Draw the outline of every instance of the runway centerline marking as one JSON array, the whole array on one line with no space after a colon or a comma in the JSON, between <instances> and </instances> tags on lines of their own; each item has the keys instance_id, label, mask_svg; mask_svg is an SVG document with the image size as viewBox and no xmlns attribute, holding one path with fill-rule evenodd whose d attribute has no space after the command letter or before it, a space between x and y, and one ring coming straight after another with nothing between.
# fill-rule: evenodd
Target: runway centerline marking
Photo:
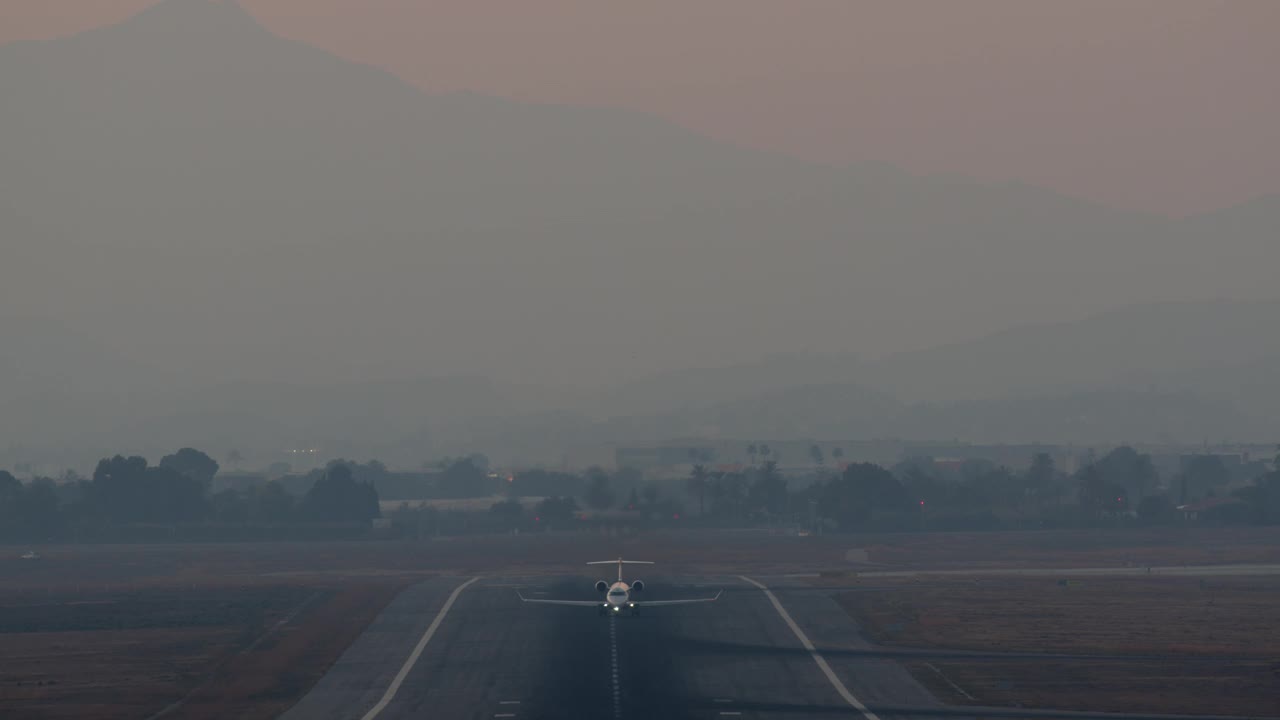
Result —
<instances>
[{"instance_id":1,"label":"runway centerline marking","mask_svg":"<svg viewBox=\"0 0 1280 720\"><path fill-rule=\"evenodd\" d=\"M779 614L815 661L819 668L843 699L850 705L856 709L868 720L880 720L876 714L872 712L855 696L848 689L834 672L806 635L783 606L774 593L765 585L755 580L745 576L738 577L761 590L766 596Z\"/></svg>"},{"instance_id":2,"label":"runway centerline marking","mask_svg":"<svg viewBox=\"0 0 1280 720\"><path fill-rule=\"evenodd\" d=\"M610 614L609 619L610 625L609 629L611 648L612 674L614 709L614 718L621 718L621 702L620 685L618 667L618 659L616 629L616 617Z\"/></svg>"},{"instance_id":3,"label":"runway centerline marking","mask_svg":"<svg viewBox=\"0 0 1280 720\"><path fill-rule=\"evenodd\" d=\"M454 603L458 597L467 587L480 580L480 575L472 578L455 589L448 598L437 615L422 636L412 652L378 703L362 716L361 720L372 720L380 714L396 695L403 682Z\"/></svg>"}]
</instances>

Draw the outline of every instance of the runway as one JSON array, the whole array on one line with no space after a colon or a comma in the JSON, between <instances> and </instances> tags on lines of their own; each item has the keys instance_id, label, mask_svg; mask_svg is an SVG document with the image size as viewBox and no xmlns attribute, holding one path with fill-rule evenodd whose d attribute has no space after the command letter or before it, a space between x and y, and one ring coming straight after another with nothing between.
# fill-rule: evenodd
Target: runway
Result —
<instances>
[{"instance_id":1,"label":"runway","mask_svg":"<svg viewBox=\"0 0 1280 720\"><path fill-rule=\"evenodd\" d=\"M594 577L479 578L436 578L401 593L306 697L283 717L289 720L388 720L406 718L536 719L772 718L787 719L845 717L890 720L875 707L938 708L935 699L893 660L874 656L848 615L825 593L783 578L705 577L645 577L647 587L639 600L706 596L723 587L725 595L716 603L649 609L639 616L599 617L594 609L520 603L516 595L569 599L594 599Z\"/></svg>"}]
</instances>

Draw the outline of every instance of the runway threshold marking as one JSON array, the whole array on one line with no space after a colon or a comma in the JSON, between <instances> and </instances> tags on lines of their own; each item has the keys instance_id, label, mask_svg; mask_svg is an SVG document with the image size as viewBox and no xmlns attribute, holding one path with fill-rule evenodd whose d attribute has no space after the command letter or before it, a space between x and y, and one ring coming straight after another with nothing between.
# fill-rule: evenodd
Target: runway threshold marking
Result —
<instances>
[{"instance_id":1,"label":"runway threshold marking","mask_svg":"<svg viewBox=\"0 0 1280 720\"><path fill-rule=\"evenodd\" d=\"M816 651L815 647L806 635L783 606L774 593L765 585L751 578L744 576L738 577L761 590L770 601L773 606L817 664L820 669L838 693L846 702L857 710L868 720L881 720L878 716L867 708L856 696L852 694L835 673L822 655Z\"/></svg>"},{"instance_id":2,"label":"runway threshold marking","mask_svg":"<svg viewBox=\"0 0 1280 720\"><path fill-rule=\"evenodd\" d=\"M362 716L361 720L372 720L377 717L394 698L403 682L460 594L468 587L479 580L481 576L476 576L457 587L450 595L435 618L420 639L415 647L378 703Z\"/></svg>"}]
</instances>

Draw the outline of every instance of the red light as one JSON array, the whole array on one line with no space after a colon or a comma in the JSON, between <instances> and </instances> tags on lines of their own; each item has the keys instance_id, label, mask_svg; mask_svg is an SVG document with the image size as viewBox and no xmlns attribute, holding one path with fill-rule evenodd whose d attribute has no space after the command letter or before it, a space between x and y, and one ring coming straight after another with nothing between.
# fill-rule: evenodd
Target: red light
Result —
<instances>
[{"instance_id":1,"label":"red light","mask_svg":"<svg viewBox=\"0 0 1280 720\"><path fill-rule=\"evenodd\" d=\"M920 500L919 503L920 506L924 506L925 505L925 501L924 500Z\"/></svg>"},{"instance_id":2,"label":"red light","mask_svg":"<svg viewBox=\"0 0 1280 720\"><path fill-rule=\"evenodd\" d=\"M535 516L535 522L540 522L540 516Z\"/></svg>"},{"instance_id":3,"label":"red light","mask_svg":"<svg viewBox=\"0 0 1280 720\"><path fill-rule=\"evenodd\" d=\"M673 514L673 519L677 519L676 520L680 519L680 515L677 513L678 514Z\"/></svg>"}]
</instances>

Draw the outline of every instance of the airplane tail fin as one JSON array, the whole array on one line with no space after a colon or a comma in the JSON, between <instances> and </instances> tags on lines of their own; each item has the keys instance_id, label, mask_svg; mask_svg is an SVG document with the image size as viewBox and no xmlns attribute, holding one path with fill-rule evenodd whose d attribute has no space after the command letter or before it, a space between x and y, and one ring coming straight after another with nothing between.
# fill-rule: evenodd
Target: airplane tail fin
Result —
<instances>
[{"instance_id":1,"label":"airplane tail fin","mask_svg":"<svg viewBox=\"0 0 1280 720\"><path fill-rule=\"evenodd\" d=\"M625 560L620 557L615 560L597 561L592 561L585 564L592 565L617 564L618 568L618 582L623 580L622 572L624 564L641 564L650 565L655 564L651 561L645 561Z\"/></svg>"}]
</instances>

